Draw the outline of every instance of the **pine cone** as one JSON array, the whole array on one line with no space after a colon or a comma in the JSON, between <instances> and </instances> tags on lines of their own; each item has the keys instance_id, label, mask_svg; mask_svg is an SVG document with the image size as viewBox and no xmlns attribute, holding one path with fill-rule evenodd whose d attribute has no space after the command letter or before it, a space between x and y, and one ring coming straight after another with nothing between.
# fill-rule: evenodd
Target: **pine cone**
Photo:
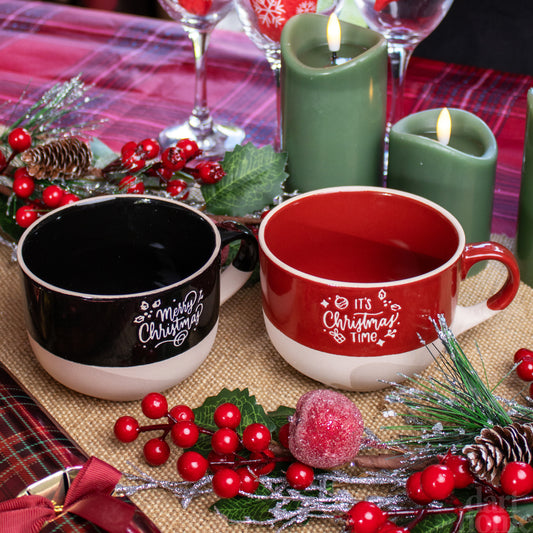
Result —
<instances>
[{"instance_id":1,"label":"pine cone","mask_svg":"<svg viewBox=\"0 0 533 533\"><path fill-rule=\"evenodd\" d=\"M471 473L479 479L498 485L500 476L503 469L508 462L521 461L533 465L533 426L529 424L523 424L514 423L507 427L496 426L483 429L479 436L474 439L476 444L465 446L461 452L469 459Z\"/></svg>"},{"instance_id":2,"label":"pine cone","mask_svg":"<svg viewBox=\"0 0 533 533\"><path fill-rule=\"evenodd\" d=\"M79 177L86 173L90 166L92 154L88 145L82 141L74 137L67 137L47 144L34 147L27 150L21 154L22 161L27 165L29 174L38 179L43 178L53 179L59 177Z\"/></svg>"}]
</instances>

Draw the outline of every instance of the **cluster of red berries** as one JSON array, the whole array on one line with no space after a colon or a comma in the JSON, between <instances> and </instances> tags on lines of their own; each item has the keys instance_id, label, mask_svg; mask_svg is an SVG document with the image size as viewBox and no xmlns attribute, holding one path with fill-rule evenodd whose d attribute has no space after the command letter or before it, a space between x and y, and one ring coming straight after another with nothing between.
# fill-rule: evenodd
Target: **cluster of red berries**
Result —
<instances>
[{"instance_id":1,"label":"cluster of red berries","mask_svg":"<svg viewBox=\"0 0 533 533\"><path fill-rule=\"evenodd\" d=\"M141 408L144 415L151 419L167 418L166 423L144 426L140 426L137 420L130 416L122 416L115 422L114 433L118 440L125 443L134 441L140 433L153 430L163 430L162 435L146 441L143 450L146 461L153 466L158 466L166 462L170 455L170 448L165 439L169 433L173 444L185 450L180 456L177 462L177 470L182 479L186 481L195 482L204 477L209 470L213 474L212 483L214 492L221 498L230 498L236 496L239 492L254 493L259 485L259 476L272 473L277 462L286 461L286 457L278 457L269 449L272 438L270 430L263 424L255 422L244 427L240 436L237 431L242 418L239 408L234 403L223 403L214 410L213 421L218 429L213 431L196 425L194 411L186 405L177 405L169 410L166 398L161 393L150 393L143 398ZM299 462L291 462L286 471L287 482L294 488L302 490L308 487L314 479L314 472L312 468ZM211 450L206 457L193 449L202 433L210 436ZM283 446L287 447L288 424L280 429L278 439Z\"/></svg>"}]
</instances>

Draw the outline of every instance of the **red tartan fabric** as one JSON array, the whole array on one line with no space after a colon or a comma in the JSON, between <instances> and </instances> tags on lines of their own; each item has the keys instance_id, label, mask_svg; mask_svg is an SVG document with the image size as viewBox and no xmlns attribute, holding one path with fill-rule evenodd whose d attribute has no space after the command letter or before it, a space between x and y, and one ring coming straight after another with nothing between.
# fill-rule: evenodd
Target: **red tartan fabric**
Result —
<instances>
[{"instance_id":1,"label":"red tartan fabric","mask_svg":"<svg viewBox=\"0 0 533 533\"><path fill-rule=\"evenodd\" d=\"M194 72L191 45L183 30L174 22L47 3L13 0L0 0L0 105L0 121L8 123L18 108L15 104L24 91L23 106L34 102L41 93L52 85L81 73L86 82L94 84L92 95L100 95L84 111L90 116L109 120L99 131L98 136L116 150L126 141L157 135L163 127L186 118L192 107ZM496 135L499 148L494 207L493 231L513 236L515 231L526 116L526 92L533 84L532 77L437 62L414 57L409 67L406 83L406 113L444 106L467 109L486 121ZM248 140L259 146L271 143L274 135L276 116L276 95L273 77L261 52L242 34L214 30L208 54L208 102L217 120L234 123L245 128Z\"/></svg>"}]
</instances>

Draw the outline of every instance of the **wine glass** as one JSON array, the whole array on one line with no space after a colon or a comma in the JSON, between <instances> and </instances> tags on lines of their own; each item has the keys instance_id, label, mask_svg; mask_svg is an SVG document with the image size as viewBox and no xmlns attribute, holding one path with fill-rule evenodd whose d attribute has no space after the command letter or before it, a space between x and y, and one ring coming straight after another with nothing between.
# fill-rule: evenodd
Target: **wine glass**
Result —
<instances>
[{"instance_id":1,"label":"wine glass","mask_svg":"<svg viewBox=\"0 0 533 533\"><path fill-rule=\"evenodd\" d=\"M391 106L389 113L389 123L393 124L403 116L403 94L404 80L409 60L416 46L434 30L445 16L452 4L453 0L355 0L355 3L364 19L370 28L381 34L387 39L389 60L391 72L392 91Z\"/></svg>"},{"instance_id":2,"label":"wine glass","mask_svg":"<svg viewBox=\"0 0 533 533\"><path fill-rule=\"evenodd\" d=\"M240 21L246 34L257 47L264 52L275 79L277 106L277 127L275 141L275 148L279 150L281 137L280 96L279 98L281 61L280 38L282 30L288 19L297 14L311 12L326 15L339 11L342 6L343 0L329 0L329 2L319 2L323 9L317 11L318 5L317 0L234 0L235 7Z\"/></svg>"},{"instance_id":3,"label":"wine glass","mask_svg":"<svg viewBox=\"0 0 533 533\"><path fill-rule=\"evenodd\" d=\"M179 139L188 138L195 140L202 151L204 157L217 158L223 156L225 152L231 150L244 139L245 133L241 128L231 125L219 124L214 122L207 104L206 69L206 54L211 33L217 23L223 19L232 8L232 0L159 0L160 4L172 19L182 24L188 36L192 42L195 64L195 75L194 106L191 114L186 122L175 124L163 130L159 136L160 145L164 148L176 143Z\"/></svg>"}]
</instances>

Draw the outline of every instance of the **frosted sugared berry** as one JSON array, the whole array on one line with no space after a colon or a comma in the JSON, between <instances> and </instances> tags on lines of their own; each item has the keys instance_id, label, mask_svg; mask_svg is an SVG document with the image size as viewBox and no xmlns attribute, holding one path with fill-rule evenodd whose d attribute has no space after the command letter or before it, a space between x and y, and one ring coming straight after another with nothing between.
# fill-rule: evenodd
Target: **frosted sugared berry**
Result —
<instances>
[{"instance_id":1,"label":"frosted sugared berry","mask_svg":"<svg viewBox=\"0 0 533 533\"><path fill-rule=\"evenodd\" d=\"M198 163L195 168L198 174L198 178L205 184L214 184L220 181L226 175L220 163L212 161L203 161Z\"/></svg>"},{"instance_id":2,"label":"frosted sugared berry","mask_svg":"<svg viewBox=\"0 0 533 533\"><path fill-rule=\"evenodd\" d=\"M179 170L183 169L186 163L186 159L181 148L175 146L171 146L163 151L161 158L161 162L164 167L174 172L181 171Z\"/></svg>"},{"instance_id":3,"label":"frosted sugared berry","mask_svg":"<svg viewBox=\"0 0 533 533\"><path fill-rule=\"evenodd\" d=\"M214 492L221 498L230 498L234 497L239 493L240 487L240 475L235 471L228 468L224 468L219 470L213 475L212 484Z\"/></svg>"},{"instance_id":4,"label":"frosted sugared berry","mask_svg":"<svg viewBox=\"0 0 533 533\"><path fill-rule=\"evenodd\" d=\"M529 382L533 381L533 356L525 355L520 359L520 361L516 369L517 376L522 380Z\"/></svg>"},{"instance_id":5,"label":"frosted sugared berry","mask_svg":"<svg viewBox=\"0 0 533 533\"><path fill-rule=\"evenodd\" d=\"M174 179L169 181L166 185L166 189L167 193L174 197L178 197L178 199L183 200L187 199L189 195L188 186L184 180L180 179Z\"/></svg>"},{"instance_id":6,"label":"frosted sugared berry","mask_svg":"<svg viewBox=\"0 0 533 533\"><path fill-rule=\"evenodd\" d=\"M179 458L177 462L177 469L179 474L183 480L193 482L197 481L205 475L208 467L208 461L199 453L195 451L185 451Z\"/></svg>"},{"instance_id":7,"label":"frosted sugared berry","mask_svg":"<svg viewBox=\"0 0 533 533\"><path fill-rule=\"evenodd\" d=\"M223 428L223 427L235 429L239 426L241 419L241 413L239 408L234 404L229 402L220 405L216 409L214 413L214 422L219 428Z\"/></svg>"},{"instance_id":8,"label":"frosted sugared berry","mask_svg":"<svg viewBox=\"0 0 533 533\"><path fill-rule=\"evenodd\" d=\"M56 185L48 185L44 190L42 194L42 198L45 205L51 208L54 208L59 206L62 199L65 193L63 189Z\"/></svg>"},{"instance_id":9,"label":"frosted sugared berry","mask_svg":"<svg viewBox=\"0 0 533 533\"><path fill-rule=\"evenodd\" d=\"M474 478L470 471L470 464L467 457L449 454L444 458L443 463L446 466L451 470L454 477L454 484L455 488L465 488L474 482Z\"/></svg>"},{"instance_id":10,"label":"frosted sugared berry","mask_svg":"<svg viewBox=\"0 0 533 533\"><path fill-rule=\"evenodd\" d=\"M146 442L143 448L143 453L146 460L149 465L154 466L159 466L165 463L168 459L170 455L170 448L168 444L163 440L159 438L152 438Z\"/></svg>"},{"instance_id":11,"label":"frosted sugared berry","mask_svg":"<svg viewBox=\"0 0 533 533\"><path fill-rule=\"evenodd\" d=\"M240 478L240 491L245 492L251 494L255 493L259 485L259 480L257 476L246 467L241 467L236 470Z\"/></svg>"},{"instance_id":12,"label":"frosted sugared berry","mask_svg":"<svg viewBox=\"0 0 533 533\"><path fill-rule=\"evenodd\" d=\"M61 199L59 203L59 207L71 204L76 202L79 201L79 197L76 195L72 193L65 193L61 198Z\"/></svg>"},{"instance_id":13,"label":"frosted sugared berry","mask_svg":"<svg viewBox=\"0 0 533 533\"><path fill-rule=\"evenodd\" d=\"M295 462L288 466L286 473L286 477L288 482L291 487L297 490L303 490L310 486L313 481L314 477L314 472L312 468L299 462Z\"/></svg>"},{"instance_id":14,"label":"frosted sugared berry","mask_svg":"<svg viewBox=\"0 0 533 533\"><path fill-rule=\"evenodd\" d=\"M18 208L16 212L15 217L17 224L23 228L29 227L32 223L36 221L38 217L38 214L34 207L30 205L25 205Z\"/></svg>"},{"instance_id":15,"label":"frosted sugared berry","mask_svg":"<svg viewBox=\"0 0 533 533\"><path fill-rule=\"evenodd\" d=\"M422 471L421 480L421 486L422 490L426 495L434 500L442 500L450 496L454 488L454 477L452 472L446 465L435 464L427 467Z\"/></svg>"},{"instance_id":16,"label":"frosted sugared berry","mask_svg":"<svg viewBox=\"0 0 533 533\"><path fill-rule=\"evenodd\" d=\"M347 512L345 517L348 528L353 533L375 533L387 520L386 515L378 506L373 503L365 501L361 501L356 504Z\"/></svg>"},{"instance_id":17,"label":"frosted sugared berry","mask_svg":"<svg viewBox=\"0 0 533 533\"><path fill-rule=\"evenodd\" d=\"M250 454L250 459L254 460L254 464L250 467L253 472L258 476L271 474L275 467L275 462L268 459L276 457L271 450L267 449L260 452L254 452Z\"/></svg>"},{"instance_id":18,"label":"frosted sugared berry","mask_svg":"<svg viewBox=\"0 0 533 533\"><path fill-rule=\"evenodd\" d=\"M533 491L533 468L531 465L524 462L511 462L506 465L502 471L500 479L500 484L503 491L506 494L517 497L525 496Z\"/></svg>"},{"instance_id":19,"label":"frosted sugared berry","mask_svg":"<svg viewBox=\"0 0 533 533\"><path fill-rule=\"evenodd\" d=\"M319 389L304 394L297 403L295 412L290 421L289 449L297 460L312 467L323 468L331 468L340 466L354 458L359 450L364 427L361 414L356 405L342 393L325 389Z\"/></svg>"},{"instance_id":20,"label":"frosted sugared berry","mask_svg":"<svg viewBox=\"0 0 533 533\"><path fill-rule=\"evenodd\" d=\"M125 443L132 442L138 437L139 433L139 425L136 419L130 416L123 416L118 418L114 426L114 434L118 440Z\"/></svg>"},{"instance_id":21,"label":"frosted sugared berry","mask_svg":"<svg viewBox=\"0 0 533 533\"><path fill-rule=\"evenodd\" d=\"M35 189L35 184L34 179L28 176L21 176L19 177L15 176L12 187L14 193L19 197L24 199L29 198Z\"/></svg>"},{"instance_id":22,"label":"frosted sugared berry","mask_svg":"<svg viewBox=\"0 0 533 533\"><path fill-rule=\"evenodd\" d=\"M421 478L422 472L420 471L412 474L408 479L406 483L406 492L408 497L416 503L421 505L425 505L434 500L423 492L421 484Z\"/></svg>"},{"instance_id":23,"label":"frosted sugared berry","mask_svg":"<svg viewBox=\"0 0 533 533\"><path fill-rule=\"evenodd\" d=\"M243 446L248 450L254 452L260 452L267 449L271 441L271 434L268 428L262 424L258 423L252 423L244 429L242 437Z\"/></svg>"},{"instance_id":24,"label":"frosted sugared berry","mask_svg":"<svg viewBox=\"0 0 533 533\"><path fill-rule=\"evenodd\" d=\"M169 415L176 421L194 421L195 417L193 410L187 405L180 404L175 406L169 411Z\"/></svg>"},{"instance_id":25,"label":"frosted sugared berry","mask_svg":"<svg viewBox=\"0 0 533 533\"><path fill-rule=\"evenodd\" d=\"M478 511L475 518L475 527L477 533L508 533L510 526L510 518L508 513L504 508L492 503L487 505Z\"/></svg>"},{"instance_id":26,"label":"frosted sugared berry","mask_svg":"<svg viewBox=\"0 0 533 533\"><path fill-rule=\"evenodd\" d=\"M139 153L145 158L150 160L156 157L159 153L160 149L160 145L156 139L149 138L143 140L139 142L136 148L137 153Z\"/></svg>"},{"instance_id":27,"label":"frosted sugared berry","mask_svg":"<svg viewBox=\"0 0 533 533\"><path fill-rule=\"evenodd\" d=\"M32 138L30 134L26 129L20 127L14 129L9 133L8 138L8 142L10 146L14 152L19 153L24 151L30 147L32 143Z\"/></svg>"},{"instance_id":28,"label":"frosted sugared berry","mask_svg":"<svg viewBox=\"0 0 533 533\"><path fill-rule=\"evenodd\" d=\"M288 449L289 447L289 438L290 424L286 423L279 429L278 434L278 442L284 447Z\"/></svg>"},{"instance_id":29,"label":"frosted sugared berry","mask_svg":"<svg viewBox=\"0 0 533 533\"><path fill-rule=\"evenodd\" d=\"M202 150L199 149L198 144L194 140L188 139L180 139L176 144L177 147L181 149L186 160L192 159L196 157L202 153Z\"/></svg>"},{"instance_id":30,"label":"frosted sugared berry","mask_svg":"<svg viewBox=\"0 0 533 533\"><path fill-rule=\"evenodd\" d=\"M171 431L171 437L174 443L178 446L182 448L187 448L195 445L198 439L199 435L199 431L198 427L194 422L190 421L180 421L173 425Z\"/></svg>"},{"instance_id":31,"label":"frosted sugared berry","mask_svg":"<svg viewBox=\"0 0 533 533\"><path fill-rule=\"evenodd\" d=\"M141 403L141 407L143 414L149 418L153 419L157 419L166 416L168 409L168 405L165 396L157 392L153 392L148 394L143 398Z\"/></svg>"},{"instance_id":32,"label":"frosted sugared berry","mask_svg":"<svg viewBox=\"0 0 533 533\"><path fill-rule=\"evenodd\" d=\"M233 429L229 428L220 428L212 435L211 440L211 445L214 452L222 455L234 453L238 449L239 445L239 438L237 434Z\"/></svg>"}]
</instances>

